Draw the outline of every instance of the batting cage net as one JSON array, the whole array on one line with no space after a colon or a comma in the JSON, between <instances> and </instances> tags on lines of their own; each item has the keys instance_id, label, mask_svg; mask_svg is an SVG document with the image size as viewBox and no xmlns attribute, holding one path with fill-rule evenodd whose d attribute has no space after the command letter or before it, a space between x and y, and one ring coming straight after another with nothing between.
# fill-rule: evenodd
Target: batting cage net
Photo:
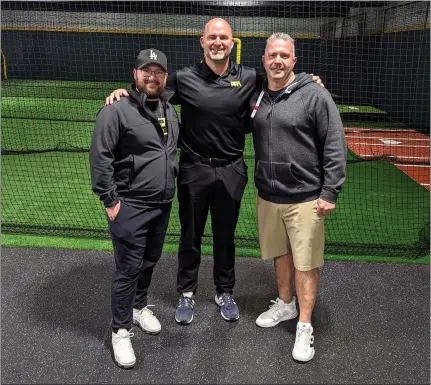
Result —
<instances>
[{"instance_id":1,"label":"batting cage net","mask_svg":"<svg viewBox=\"0 0 431 385\"><path fill-rule=\"evenodd\" d=\"M132 71L137 54L141 49L153 47L166 52L171 72L202 60L203 54L199 41L205 23L213 17L223 17L231 24L236 43L231 58L264 73L261 60L267 38L274 32L286 32L295 39L297 62L295 71L318 74L335 101L343 119L349 150L347 178L334 213L326 221L326 253L364 254L392 256L421 256L429 253L429 200L430 32L430 5L428 1L389 2L383 1L356 2L338 1L217 1L195 2L176 1L122 2L61 1L39 2L2 1L1 5L2 129L2 227L4 233L15 233L108 238L106 218L101 203L91 190L88 154L95 117L107 97L115 88L128 88L133 80ZM237 247L258 248L255 206L254 157L251 136L247 136L245 156L249 172L249 181L242 203L236 237ZM180 227L175 199L166 243L178 243ZM208 222L203 244L212 244L211 226Z\"/></svg>"}]
</instances>

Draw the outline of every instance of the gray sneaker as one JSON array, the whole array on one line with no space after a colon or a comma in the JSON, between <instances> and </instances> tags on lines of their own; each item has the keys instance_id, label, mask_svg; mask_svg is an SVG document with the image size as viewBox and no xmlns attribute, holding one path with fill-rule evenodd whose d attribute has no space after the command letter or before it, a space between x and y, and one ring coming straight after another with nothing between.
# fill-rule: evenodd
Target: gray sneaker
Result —
<instances>
[{"instance_id":1,"label":"gray sneaker","mask_svg":"<svg viewBox=\"0 0 431 385\"><path fill-rule=\"evenodd\" d=\"M195 302L192 297L188 297L181 294L180 298L179 299L179 303L176 309L174 314L176 322L180 324L187 324L191 323L194 317L194 306Z\"/></svg>"},{"instance_id":2,"label":"gray sneaker","mask_svg":"<svg viewBox=\"0 0 431 385\"><path fill-rule=\"evenodd\" d=\"M223 318L227 321L237 321L239 318L239 312L238 307L233 298L231 294L227 293L221 294L216 294L215 299L216 304L220 307L220 312Z\"/></svg>"}]
</instances>

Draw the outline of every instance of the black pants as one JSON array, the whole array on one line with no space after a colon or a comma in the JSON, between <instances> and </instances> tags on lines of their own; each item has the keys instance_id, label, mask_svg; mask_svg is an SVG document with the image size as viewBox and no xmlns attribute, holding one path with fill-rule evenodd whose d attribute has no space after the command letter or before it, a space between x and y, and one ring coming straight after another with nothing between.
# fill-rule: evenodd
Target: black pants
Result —
<instances>
[{"instance_id":1,"label":"black pants","mask_svg":"<svg viewBox=\"0 0 431 385\"><path fill-rule=\"evenodd\" d=\"M242 157L222 167L216 167L188 160L180 162L180 170L177 183L178 187L179 215L181 226L181 233L178 256L178 263L177 288L178 293L187 292L197 292L198 271L201 260L201 242L208 214L210 211L212 220L214 266L212 271L217 293L232 293L235 282L234 260L235 252L234 238L236 225L238 220L241 199L247 182L247 167Z\"/></svg>"},{"instance_id":2,"label":"black pants","mask_svg":"<svg viewBox=\"0 0 431 385\"><path fill-rule=\"evenodd\" d=\"M171 204L136 208L121 202L120 210L114 222L108 221L114 250L116 269L113 276L111 293L112 321L112 329L125 328L129 330L132 324L133 308L141 309L147 305L147 295L154 267L160 258L167 229L171 210Z\"/></svg>"}]
</instances>

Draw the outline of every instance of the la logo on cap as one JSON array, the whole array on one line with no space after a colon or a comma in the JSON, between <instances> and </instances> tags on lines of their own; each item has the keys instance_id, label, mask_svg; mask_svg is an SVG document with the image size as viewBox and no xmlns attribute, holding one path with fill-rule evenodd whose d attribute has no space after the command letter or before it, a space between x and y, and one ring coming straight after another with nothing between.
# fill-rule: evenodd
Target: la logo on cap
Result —
<instances>
[{"instance_id":1,"label":"la logo on cap","mask_svg":"<svg viewBox=\"0 0 431 385\"><path fill-rule=\"evenodd\" d=\"M150 59L155 60L157 60L157 54L152 50L150 50Z\"/></svg>"}]
</instances>

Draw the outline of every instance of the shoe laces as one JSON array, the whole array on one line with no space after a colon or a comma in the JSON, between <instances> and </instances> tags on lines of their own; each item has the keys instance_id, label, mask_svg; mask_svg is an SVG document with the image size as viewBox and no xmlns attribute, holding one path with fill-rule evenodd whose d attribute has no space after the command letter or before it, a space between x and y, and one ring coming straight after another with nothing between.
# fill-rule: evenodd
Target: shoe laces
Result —
<instances>
[{"instance_id":1,"label":"shoe laces","mask_svg":"<svg viewBox=\"0 0 431 385\"><path fill-rule=\"evenodd\" d=\"M134 337L134 333L130 331L129 330L127 334L121 335L117 333L117 336L121 339L129 339L133 337Z\"/></svg>"},{"instance_id":2,"label":"shoe laces","mask_svg":"<svg viewBox=\"0 0 431 385\"><path fill-rule=\"evenodd\" d=\"M309 345L309 344L313 343L314 337L312 334L312 329L306 326L300 326L302 327L298 328L296 336L296 340L301 343Z\"/></svg>"},{"instance_id":3,"label":"shoe laces","mask_svg":"<svg viewBox=\"0 0 431 385\"><path fill-rule=\"evenodd\" d=\"M142 309L138 312L140 316L144 312L151 318L155 318L155 316L154 316L152 311L149 309L147 308L149 307L153 307L156 305L147 305L146 307Z\"/></svg>"},{"instance_id":4,"label":"shoe laces","mask_svg":"<svg viewBox=\"0 0 431 385\"><path fill-rule=\"evenodd\" d=\"M233 298L230 294L224 293L221 297L221 299L219 296L220 302L220 306L222 306L228 309L230 309L236 304Z\"/></svg>"},{"instance_id":5,"label":"shoe laces","mask_svg":"<svg viewBox=\"0 0 431 385\"><path fill-rule=\"evenodd\" d=\"M286 305L283 303L277 298L277 300L271 300L271 305L269 305L269 308L268 313L275 313L283 307Z\"/></svg>"},{"instance_id":6,"label":"shoe laces","mask_svg":"<svg viewBox=\"0 0 431 385\"><path fill-rule=\"evenodd\" d=\"M179 303L179 307L193 307L193 299L191 297L181 296L180 295Z\"/></svg>"}]
</instances>

